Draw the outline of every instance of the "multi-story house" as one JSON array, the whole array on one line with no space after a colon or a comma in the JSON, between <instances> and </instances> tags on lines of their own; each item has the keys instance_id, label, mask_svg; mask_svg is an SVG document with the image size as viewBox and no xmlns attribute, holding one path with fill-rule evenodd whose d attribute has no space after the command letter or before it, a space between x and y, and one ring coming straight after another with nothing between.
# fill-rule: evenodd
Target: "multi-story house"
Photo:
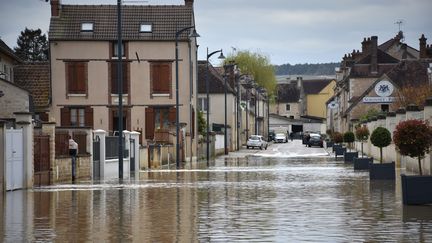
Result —
<instances>
[{"instance_id":1,"label":"multi-story house","mask_svg":"<svg viewBox=\"0 0 432 243\"><path fill-rule=\"evenodd\" d=\"M230 152L236 150L236 134L237 130L236 123L236 94L234 89L228 79L229 79L228 75L222 74L214 67L209 62L208 71L206 61L199 61L198 68L198 101L197 108L202 112L205 120L207 116L207 112L209 112L209 125L211 131L222 132L224 128L225 120L225 83L226 81L227 99L226 107L227 111L227 126L228 148ZM209 100L207 102L206 83L206 75L208 79L209 89ZM207 110L207 103L209 102L209 110Z\"/></svg>"},{"instance_id":2,"label":"multi-story house","mask_svg":"<svg viewBox=\"0 0 432 243\"><path fill-rule=\"evenodd\" d=\"M362 43L362 51L356 51L344 56L341 67L336 70L337 82L335 89L335 95L328 101L329 107L328 123L332 126L328 128L343 132L348 130L352 130L354 123L369 110L373 110L387 112L395 108L391 105L396 98L397 90L407 85L416 85L428 82L427 73L428 66L427 55L428 48L424 36L420 39L420 52L404 43L403 42L403 35L401 31L397 36L378 46L378 36L365 39Z\"/></svg>"},{"instance_id":3,"label":"multi-story house","mask_svg":"<svg viewBox=\"0 0 432 243\"><path fill-rule=\"evenodd\" d=\"M194 137L196 132L194 111L196 107L196 67L197 47L196 38L189 38L190 31L178 32L184 28L195 25L193 5L193 0L185 0L184 5L126 5L122 7L122 30L123 42L117 44L117 5L64 5L58 0L51 0L51 20L49 34L52 88L52 105L50 114L59 126L87 126L112 132L119 129L118 119L119 115L118 111L119 95L117 87L117 65L118 55L122 55L123 75L123 123L127 130L141 131L142 135L141 143L153 143L155 131L170 130L176 126L176 88L179 90L179 119L182 133ZM176 33L178 33L178 87L176 87L176 67L175 50ZM194 139L191 146L196 150L196 143ZM118 53L118 44L123 52Z\"/></svg>"}]
</instances>

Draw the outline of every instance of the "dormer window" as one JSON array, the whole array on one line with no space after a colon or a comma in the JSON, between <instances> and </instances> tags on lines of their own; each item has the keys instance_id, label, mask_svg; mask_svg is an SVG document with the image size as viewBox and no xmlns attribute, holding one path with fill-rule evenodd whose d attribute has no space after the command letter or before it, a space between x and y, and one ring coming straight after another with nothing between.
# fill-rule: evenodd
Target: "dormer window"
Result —
<instances>
[{"instance_id":1,"label":"dormer window","mask_svg":"<svg viewBox=\"0 0 432 243\"><path fill-rule=\"evenodd\" d=\"M93 32L93 23L91 22L84 22L82 23L81 24L81 31L84 32Z\"/></svg>"},{"instance_id":2,"label":"dormer window","mask_svg":"<svg viewBox=\"0 0 432 243\"><path fill-rule=\"evenodd\" d=\"M152 24L150 23L141 23L140 26L140 32L143 33L147 33L152 32Z\"/></svg>"}]
</instances>

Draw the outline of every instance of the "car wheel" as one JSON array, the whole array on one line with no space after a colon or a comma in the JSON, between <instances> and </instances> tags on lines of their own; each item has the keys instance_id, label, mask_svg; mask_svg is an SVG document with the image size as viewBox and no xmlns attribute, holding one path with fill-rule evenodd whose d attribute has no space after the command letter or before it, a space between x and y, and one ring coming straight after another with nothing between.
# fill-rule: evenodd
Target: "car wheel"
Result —
<instances>
[{"instance_id":1,"label":"car wheel","mask_svg":"<svg viewBox=\"0 0 432 243\"><path fill-rule=\"evenodd\" d=\"M259 148L260 148L261 151L263 148L262 144Z\"/></svg>"},{"instance_id":2,"label":"car wheel","mask_svg":"<svg viewBox=\"0 0 432 243\"><path fill-rule=\"evenodd\" d=\"M265 149L266 151L268 146L266 144Z\"/></svg>"},{"instance_id":3,"label":"car wheel","mask_svg":"<svg viewBox=\"0 0 432 243\"><path fill-rule=\"evenodd\" d=\"M249 146L247 146L247 149L249 149Z\"/></svg>"}]
</instances>

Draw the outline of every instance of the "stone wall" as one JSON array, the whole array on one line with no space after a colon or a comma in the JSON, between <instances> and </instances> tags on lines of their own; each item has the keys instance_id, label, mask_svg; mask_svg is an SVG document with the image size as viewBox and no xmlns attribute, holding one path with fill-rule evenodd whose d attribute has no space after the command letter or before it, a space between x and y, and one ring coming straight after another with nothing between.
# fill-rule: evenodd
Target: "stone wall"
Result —
<instances>
[{"instance_id":1,"label":"stone wall","mask_svg":"<svg viewBox=\"0 0 432 243\"><path fill-rule=\"evenodd\" d=\"M429 98L426 103L424 110L419 110L414 107L407 107L408 110L400 109L394 113L388 113L386 117L380 117L380 119L374 119L363 125L367 126L371 134L375 128L380 126L388 129L392 135L398 123L402 121L413 119L425 120L432 124L432 98ZM418 173L418 162L417 158L413 158L406 156L402 156L397 150L393 141L391 144L383 149L383 162L388 162L395 161L398 168L406 169L409 173ZM367 142L363 143L363 150L366 155L372 157L376 160L380 160L380 149L371 144L370 139ZM432 158L431 153L428 153L422 161L423 174L432 174ZM355 148L359 151L361 151L361 143L356 141Z\"/></svg>"},{"instance_id":2,"label":"stone wall","mask_svg":"<svg viewBox=\"0 0 432 243\"><path fill-rule=\"evenodd\" d=\"M29 95L28 91L24 90L9 82L0 79L0 90L3 91L4 96L0 98L0 118L5 119L15 119L14 112L29 112Z\"/></svg>"},{"instance_id":3,"label":"stone wall","mask_svg":"<svg viewBox=\"0 0 432 243\"><path fill-rule=\"evenodd\" d=\"M57 157L55 160L55 166L52 174L53 182L66 182L72 180L72 174L71 157ZM92 175L92 163L90 155L78 155L76 162L76 179L83 179L87 180L91 179Z\"/></svg>"}]
</instances>

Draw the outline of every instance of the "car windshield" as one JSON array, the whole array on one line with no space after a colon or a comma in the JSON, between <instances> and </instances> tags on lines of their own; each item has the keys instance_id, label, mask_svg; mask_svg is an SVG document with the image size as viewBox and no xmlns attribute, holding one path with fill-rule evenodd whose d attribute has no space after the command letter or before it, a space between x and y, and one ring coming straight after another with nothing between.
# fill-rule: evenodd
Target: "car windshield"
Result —
<instances>
[{"instance_id":1,"label":"car windshield","mask_svg":"<svg viewBox=\"0 0 432 243\"><path fill-rule=\"evenodd\" d=\"M276 134L276 137L285 137L285 135L283 134Z\"/></svg>"},{"instance_id":2,"label":"car windshield","mask_svg":"<svg viewBox=\"0 0 432 243\"><path fill-rule=\"evenodd\" d=\"M258 136L252 136L248 139L253 140L260 140L260 137Z\"/></svg>"}]
</instances>

